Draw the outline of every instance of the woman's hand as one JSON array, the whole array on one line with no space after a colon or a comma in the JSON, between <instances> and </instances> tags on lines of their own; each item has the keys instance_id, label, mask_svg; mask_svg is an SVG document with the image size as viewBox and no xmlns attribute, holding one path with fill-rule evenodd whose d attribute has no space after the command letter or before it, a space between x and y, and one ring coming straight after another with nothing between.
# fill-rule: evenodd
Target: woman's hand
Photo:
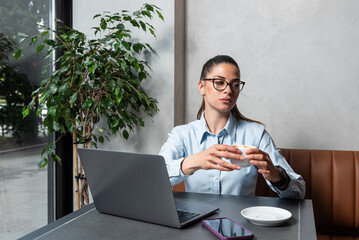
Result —
<instances>
[{"instance_id":1,"label":"woman's hand","mask_svg":"<svg viewBox=\"0 0 359 240\"><path fill-rule=\"evenodd\" d=\"M244 159L241 155L241 151L234 146L217 144L218 145L214 145L206 150L196 154L186 157L182 162L181 168L182 172L186 175L191 175L196 171L200 169L217 169L223 171L228 171L239 170L241 167L222 160L221 158L232 159Z\"/></svg>"},{"instance_id":2,"label":"woman's hand","mask_svg":"<svg viewBox=\"0 0 359 240\"><path fill-rule=\"evenodd\" d=\"M268 180L274 182L280 181L281 178L279 174L279 169L275 166L274 165L271 160L268 153L264 152L259 149L255 148L253 148L246 150L247 157L245 158L250 160L250 164L254 165L258 167L258 173L261 173Z\"/></svg>"}]
</instances>

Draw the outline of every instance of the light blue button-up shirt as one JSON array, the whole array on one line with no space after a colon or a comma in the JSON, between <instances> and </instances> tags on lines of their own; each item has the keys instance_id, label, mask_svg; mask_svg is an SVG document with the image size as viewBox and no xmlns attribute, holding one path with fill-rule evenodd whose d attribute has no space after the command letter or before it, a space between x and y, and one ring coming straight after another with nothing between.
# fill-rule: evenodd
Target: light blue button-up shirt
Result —
<instances>
[{"instance_id":1,"label":"light blue button-up shirt","mask_svg":"<svg viewBox=\"0 0 359 240\"><path fill-rule=\"evenodd\" d=\"M231 115L228 119L226 126L216 135L210 132L202 114L201 120L197 120L185 125L175 127L171 132L167 141L162 147L159 154L165 158L170 180L172 187L183 181L185 182L186 192L193 192L237 195L244 196L254 196L258 175L258 168L253 165L249 167L231 171L222 171L214 169L208 170L198 170L193 174L189 176L184 175L181 169L181 163L185 157L201 152L216 144L239 145L250 145L268 153L274 165L279 165L286 170L287 174L291 179L288 188L282 191L272 186L270 182L266 180L268 185L282 198L304 198L305 194L305 183L302 177L295 173L276 147L272 139L265 129L263 125L256 123L243 120L237 119ZM222 159L228 161L228 159Z\"/></svg>"}]
</instances>

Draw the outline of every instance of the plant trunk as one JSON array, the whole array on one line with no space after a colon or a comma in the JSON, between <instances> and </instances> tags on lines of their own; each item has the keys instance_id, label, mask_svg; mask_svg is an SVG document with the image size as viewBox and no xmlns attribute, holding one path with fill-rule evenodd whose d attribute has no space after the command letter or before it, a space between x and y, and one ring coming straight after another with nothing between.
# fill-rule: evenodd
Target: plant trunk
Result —
<instances>
[{"instance_id":1,"label":"plant trunk","mask_svg":"<svg viewBox=\"0 0 359 240\"><path fill-rule=\"evenodd\" d=\"M79 183L79 177L78 164L78 160L77 143L77 138L76 129L73 133L73 154L74 166L75 184L76 205L76 209L77 211L80 207L80 200Z\"/></svg>"},{"instance_id":2,"label":"plant trunk","mask_svg":"<svg viewBox=\"0 0 359 240\"><path fill-rule=\"evenodd\" d=\"M76 139L77 141L77 136L75 131L74 130L73 136L74 142L73 146L74 158L74 162L75 182L76 204L76 210L88 205L89 203L88 183L85 175L81 161L78 157L77 144ZM88 144L84 143L82 148L88 148Z\"/></svg>"},{"instance_id":3,"label":"plant trunk","mask_svg":"<svg viewBox=\"0 0 359 240\"><path fill-rule=\"evenodd\" d=\"M73 151L74 167L75 183L76 205L76 210L77 210L89 204L89 200L88 185L81 161L78 157L77 144L78 144L77 139L76 126L76 122L74 122L75 126L75 129L73 133ZM83 148L88 148L88 146L86 142L83 144ZM90 146L91 148L91 143Z\"/></svg>"},{"instance_id":4,"label":"plant trunk","mask_svg":"<svg viewBox=\"0 0 359 240\"><path fill-rule=\"evenodd\" d=\"M80 160L80 164L81 186L81 208L89 204L89 200L88 185L85 173L84 172L83 167L81 162ZM86 142L83 144L83 148L88 148L88 146Z\"/></svg>"}]
</instances>

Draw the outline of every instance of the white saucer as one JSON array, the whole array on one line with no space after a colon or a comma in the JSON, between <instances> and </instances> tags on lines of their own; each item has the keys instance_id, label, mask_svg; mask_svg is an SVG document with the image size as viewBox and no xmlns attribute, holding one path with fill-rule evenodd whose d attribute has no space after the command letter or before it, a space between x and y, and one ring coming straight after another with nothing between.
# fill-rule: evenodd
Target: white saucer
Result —
<instances>
[{"instance_id":1,"label":"white saucer","mask_svg":"<svg viewBox=\"0 0 359 240\"><path fill-rule=\"evenodd\" d=\"M250 207L242 210L241 213L243 217L244 217L249 221L254 224L262 226L276 226L281 224L292 217L292 214L288 211L284 209L275 207L263 206L258 206L256 207Z\"/></svg>"}]
</instances>

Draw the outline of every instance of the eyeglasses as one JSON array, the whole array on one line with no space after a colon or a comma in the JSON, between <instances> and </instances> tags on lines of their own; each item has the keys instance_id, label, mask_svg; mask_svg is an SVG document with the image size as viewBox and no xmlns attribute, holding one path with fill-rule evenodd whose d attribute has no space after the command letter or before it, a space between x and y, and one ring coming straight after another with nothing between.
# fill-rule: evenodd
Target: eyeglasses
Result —
<instances>
[{"instance_id":1,"label":"eyeglasses","mask_svg":"<svg viewBox=\"0 0 359 240\"><path fill-rule=\"evenodd\" d=\"M221 91L225 90L228 85L229 85L232 91L235 92L240 92L244 88L245 82L241 81L237 81L233 83L229 83L226 81L222 79L214 78L210 79L203 79L201 80L208 81L212 81L213 85L213 86L216 90Z\"/></svg>"}]
</instances>

